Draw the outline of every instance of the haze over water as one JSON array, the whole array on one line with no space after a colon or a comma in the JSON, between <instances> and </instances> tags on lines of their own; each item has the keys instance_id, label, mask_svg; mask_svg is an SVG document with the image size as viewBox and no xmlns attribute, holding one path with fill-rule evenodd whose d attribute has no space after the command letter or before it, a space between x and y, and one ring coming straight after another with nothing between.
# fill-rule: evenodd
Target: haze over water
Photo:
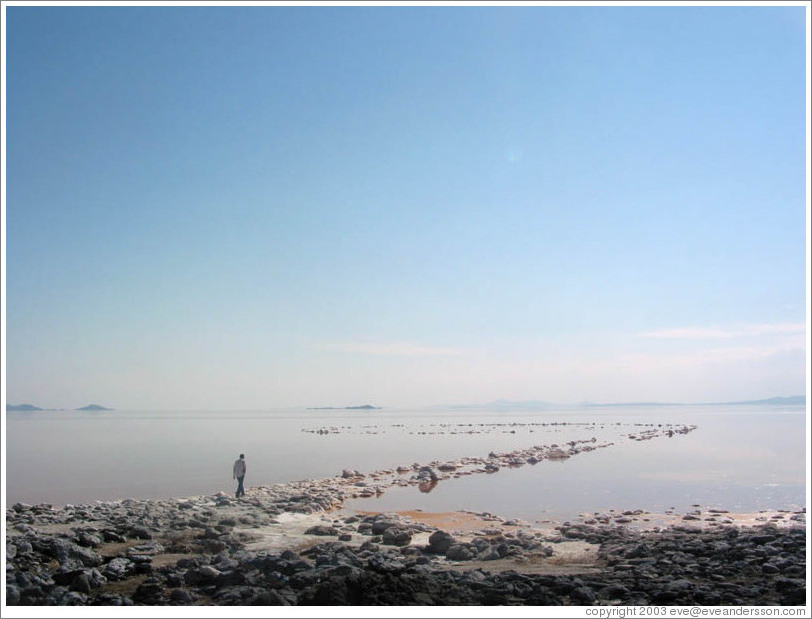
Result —
<instances>
[{"instance_id":1,"label":"haze over water","mask_svg":"<svg viewBox=\"0 0 812 619\"><path fill-rule=\"evenodd\" d=\"M805 505L805 407L725 406L683 406L498 412L463 410L347 410L193 411L159 412L136 411L7 413L7 502L66 504L129 498L148 499L232 492L231 465L239 453L245 453L248 462L247 487L339 475L345 467L365 473L405 465L452 459L591 438L615 442L615 446L579 454L561 462L547 461L495 473L442 481L428 494L414 487L390 489L379 498L349 501L347 508L380 511L415 509L438 511L465 509L527 519L569 519L580 513L604 509L689 510L693 504L732 510L796 509ZM698 428L689 434L640 442L627 440L626 435L660 424L694 424Z\"/></svg>"}]
</instances>

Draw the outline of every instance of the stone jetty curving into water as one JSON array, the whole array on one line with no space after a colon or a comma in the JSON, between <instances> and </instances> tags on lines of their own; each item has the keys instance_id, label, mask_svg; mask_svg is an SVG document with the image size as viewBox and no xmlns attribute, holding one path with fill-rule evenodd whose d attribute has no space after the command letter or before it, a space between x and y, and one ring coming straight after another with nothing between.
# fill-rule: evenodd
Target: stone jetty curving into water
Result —
<instances>
[{"instance_id":1,"label":"stone jetty curving into water","mask_svg":"<svg viewBox=\"0 0 812 619\"><path fill-rule=\"evenodd\" d=\"M8 605L459 605L770 604L803 604L805 600L805 510L757 514L748 519L720 510L697 509L687 514L654 515L638 510L584 515L579 521L541 527L487 513L455 513L442 520L431 514L351 513L342 509L343 501L401 483L437 483L453 475L491 472L493 467L518 466L607 446L590 440L422 465L417 463L367 474L348 469L330 478L251 488L241 501L224 494L157 501L127 500L61 507L16 504L7 510L6 591ZM646 440L672 432L689 432L691 426L635 434L630 440Z\"/></svg>"}]
</instances>

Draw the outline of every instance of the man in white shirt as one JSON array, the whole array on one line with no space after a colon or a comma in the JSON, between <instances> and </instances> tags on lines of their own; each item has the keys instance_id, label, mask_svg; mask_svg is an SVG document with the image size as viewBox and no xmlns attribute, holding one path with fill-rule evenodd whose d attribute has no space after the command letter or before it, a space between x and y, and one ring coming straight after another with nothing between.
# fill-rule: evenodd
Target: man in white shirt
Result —
<instances>
[{"instance_id":1,"label":"man in white shirt","mask_svg":"<svg viewBox=\"0 0 812 619\"><path fill-rule=\"evenodd\" d=\"M233 478L238 481L238 486L236 492L236 498L239 498L245 494L243 486L243 482L247 468L244 454L240 454L239 459L235 461L233 468Z\"/></svg>"}]
</instances>

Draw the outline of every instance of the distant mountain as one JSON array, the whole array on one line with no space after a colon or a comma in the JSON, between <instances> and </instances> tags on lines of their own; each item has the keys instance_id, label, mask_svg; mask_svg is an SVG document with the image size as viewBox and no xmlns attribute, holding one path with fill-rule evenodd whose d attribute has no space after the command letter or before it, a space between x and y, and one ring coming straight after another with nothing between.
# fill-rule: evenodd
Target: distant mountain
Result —
<instances>
[{"instance_id":1,"label":"distant mountain","mask_svg":"<svg viewBox=\"0 0 812 619\"><path fill-rule=\"evenodd\" d=\"M583 406L595 408L602 407L652 407L665 406L663 407L672 406L684 406L684 404L678 403L648 402L624 402L622 403L584 403Z\"/></svg>"},{"instance_id":2,"label":"distant mountain","mask_svg":"<svg viewBox=\"0 0 812 619\"><path fill-rule=\"evenodd\" d=\"M776 397L759 400L704 403L648 402L622 402L606 403L582 402L575 404L561 404L538 400L513 401L502 399L498 399L486 404L471 404L447 406L439 406L431 407L432 409L489 410L503 411L512 410L557 410L579 408L641 407L707 406L712 405L718 406L735 405L782 405L787 406L806 405L806 395L797 395L788 397Z\"/></svg>"},{"instance_id":3,"label":"distant mountain","mask_svg":"<svg viewBox=\"0 0 812 619\"><path fill-rule=\"evenodd\" d=\"M537 400L531 400L513 401L502 399L498 399L485 405L484 408L511 409L546 409L561 406L549 402Z\"/></svg>"},{"instance_id":4,"label":"distant mountain","mask_svg":"<svg viewBox=\"0 0 812 619\"><path fill-rule=\"evenodd\" d=\"M27 412L36 411L41 411L46 410L30 404L22 404L16 405L6 404L6 410L9 411Z\"/></svg>"},{"instance_id":5,"label":"distant mountain","mask_svg":"<svg viewBox=\"0 0 812 619\"><path fill-rule=\"evenodd\" d=\"M478 403L470 404L448 405L440 405L429 407L438 410L447 409L470 410L545 410L552 409L571 408L578 405L566 404L560 404L537 400L530 400L514 401L502 399L498 399L485 404Z\"/></svg>"},{"instance_id":6,"label":"distant mountain","mask_svg":"<svg viewBox=\"0 0 812 619\"><path fill-rule=\"evenodd\" d=\"M368 404L364 405L356 406L334 407L311 407L306 410L379 410L383 407L378 407L371 405Z\"/></svg>"},{"instance_id":7,"label":"distant mountain","mask_svg":"<svg viewBox=\"0 0 812 619\"><path fill-rule=\"evenodd\" d=\"M115 409L113 409L94 404L91 404L84 407L75 409L75 410L80 411L111 411Z\"/></svg>"},{"instance_id":8,"label":"distant mountain","mask_svg":"<svg viewBox=\"0 0 812 619\"><path fill-rule=\"evenodd\" d=\"M782 397L775 397L766 399L746 401L727 402L717 403L720 405L806 405L806 395L797 395L796 396Z\"/></svg>"}]
</instances>

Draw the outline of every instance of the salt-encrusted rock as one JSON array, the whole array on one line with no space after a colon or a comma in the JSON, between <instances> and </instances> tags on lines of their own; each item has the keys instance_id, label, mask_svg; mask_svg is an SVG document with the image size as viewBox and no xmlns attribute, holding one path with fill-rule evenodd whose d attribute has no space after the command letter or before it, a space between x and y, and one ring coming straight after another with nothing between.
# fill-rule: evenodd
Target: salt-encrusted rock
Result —
<instances>
[{"instance_id":1,"label":"salt-encrusted rock","mask_svg":"<svg viewBox=\"0 0 812 619\"><path fill-rule=\"evenodd\" d=\"M49 552L51 556L55 557L60 564L69 564L72 562L78 562L87 567L96 567L101 565L102 561L101 557L93 551L78 545L64 538L53 538L50 542Z\"/></svg>"},{"instance_id":2,"label":"salt-encrusted rock","mask_svg":"<svg viewBox=\"0 0 812 619\"><path fill-rule=\"evenodd\" d=\"M101 571L104 576L110 580L120 580L135 572L135 564L129 559L121 557L115 557L102 567Z\"/></svg>"},{"instance_id":3,"label":"salt-encrusted rock","mask_svg":"<svg viewBox=\"0 0 812 619\"><path fill-rule=\"evenodd\" d=\"M165 549L163 545L155 541L150 541L150 542L129 547L126 552L128 557L147 556L157 555L163 553Z\"/></svg>"},{"instance_id":4,"label":"salt-encrusted rock","mask_svg":"<svg viewBox=\"0 0 812 619\"><path fill-rule=\"evenodd\" d=\"M418 479L428 479L432 481L437 481L441 478L439 476L433 468L429 466L424 466L419 469L417 476Z\"/></svg>"}]
</instances>

